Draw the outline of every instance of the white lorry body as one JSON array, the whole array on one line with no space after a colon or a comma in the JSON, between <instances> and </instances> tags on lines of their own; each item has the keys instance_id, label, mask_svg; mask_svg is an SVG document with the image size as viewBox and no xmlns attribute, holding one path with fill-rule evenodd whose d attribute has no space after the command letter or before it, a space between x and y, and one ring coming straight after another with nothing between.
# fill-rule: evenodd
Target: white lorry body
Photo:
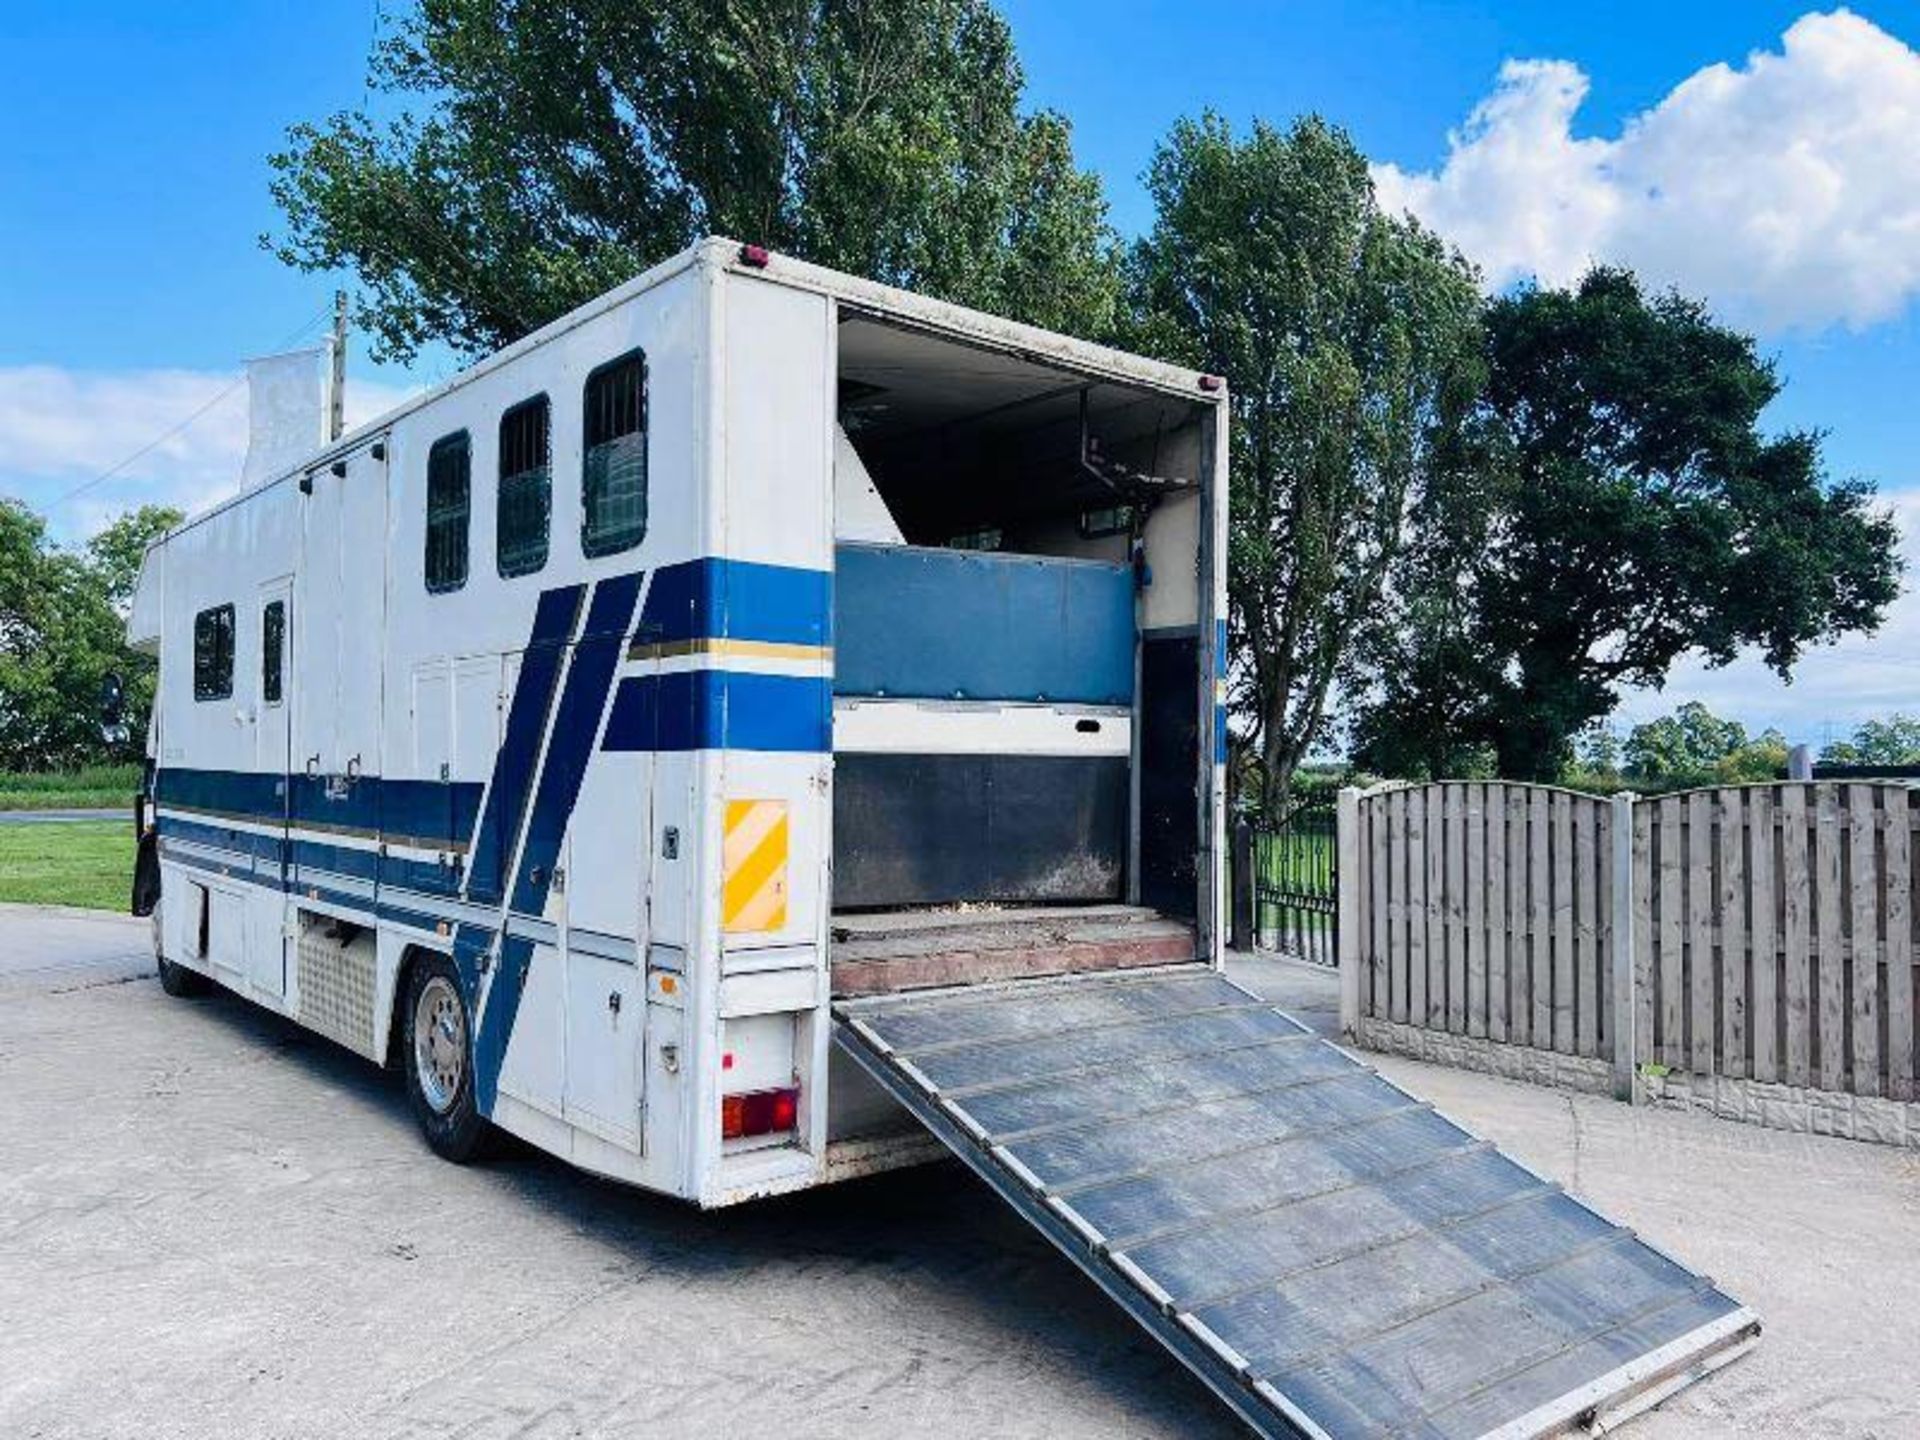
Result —
<instances>
[{"instance_id":1,"label":"white lorry body","mask_svg":"<svg viewBox=\"0 0 1920 1440\"><path fill-rule=\"evenodd\" d=\"M1218 965L1223 841L1219 662L1224 643L1225 394L1213 379L715 239L694 247L179 528L150 551L129 630L161 657L150 753L160 956L376 1059L407 1060L406 973L425 954L452 960L470 1019L474 1101L490 1122L586 1169L713 1207L924 1157L932 1146L855 1066L830 1060L835 945L874 948L875 917L999 916L1032 926L1174 917L1174 947L1077 945L1068 969L1156 959ZM946 949L913 940L901 986L1047 971L1030 942L969 971L976 934ZM852 775L867 835L836 858L836 786ZM859 684L836 667L836 609L863 648ZM1009 614L1008 594L1066 595L1062 613ZM848 620L844 577L858 561L870 576ZM949 612L985 595L989 634ZM890 597L898 564L922 590ZM852 964L866 990L891 970ZM1087 668L1115 678L1076 694Z\"/></svg>"}]
</instances>

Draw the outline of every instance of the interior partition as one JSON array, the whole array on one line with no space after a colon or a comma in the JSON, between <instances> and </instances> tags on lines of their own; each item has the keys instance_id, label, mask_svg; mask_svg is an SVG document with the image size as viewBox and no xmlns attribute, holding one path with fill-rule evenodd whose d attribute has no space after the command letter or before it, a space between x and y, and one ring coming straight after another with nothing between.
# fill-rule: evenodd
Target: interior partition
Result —
<instances>
[{"instance_id":1,"label":"interior partition","mask_svg":"<svg viewBox=\"0 0 1920 1440\"><path fill-rule=\"evenodd\" d=\"M1126 743L1134 690L1134 600L1131 568L1104 562L895 546L843 544L836 548L836 698L844 698L842 731L857 742L868 711L879 710L900 722L894 750L840 753L836 763L835 904L843 909L961 902L1092 902L1124 899L1128 848L1129 760Z\"/></svg>"}]
</instances>

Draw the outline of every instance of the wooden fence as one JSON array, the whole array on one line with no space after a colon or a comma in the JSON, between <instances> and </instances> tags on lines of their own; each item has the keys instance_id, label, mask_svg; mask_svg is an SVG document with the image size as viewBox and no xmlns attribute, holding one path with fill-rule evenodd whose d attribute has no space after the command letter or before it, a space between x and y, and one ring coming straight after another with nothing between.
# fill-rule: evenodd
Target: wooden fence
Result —
<instances>
[{"instance_id":1,"label":"wooden fence","mask_svg":"<svg viewBox=\"0 0 1920 1440\"><path fill-rule=\"evenodd\" d=\"M1343 1007L1350 1031L1368 1019L1612 1062L1616 1093L1629 1094L1639 1066L1904 1100L1915 1099L1914 789L1896 783L1859 781L1773 784L1700 790L1644 800L1596 797L1544 786L1459 781L1342 792L1339 830Z\"/></svg>"}]
</instances>

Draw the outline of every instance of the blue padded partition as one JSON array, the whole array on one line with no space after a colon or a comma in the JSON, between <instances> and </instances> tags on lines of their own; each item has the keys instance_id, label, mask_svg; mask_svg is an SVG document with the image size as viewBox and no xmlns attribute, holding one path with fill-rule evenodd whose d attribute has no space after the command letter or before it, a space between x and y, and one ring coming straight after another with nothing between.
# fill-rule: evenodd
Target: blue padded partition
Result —
<instances>
[{"instance_id":1,"label":"blue padded partition","mask_svg":"<svg viewBox=\"0 0 1920 1440\"><path fill-rule=\"evenodd\" d=\"M1124 564L959 550L856 544L837 545L834 595L836 695L1058 702L1111 705L1131 704L1134 673L1133 572Z\"/></svg>"}]
</instances>

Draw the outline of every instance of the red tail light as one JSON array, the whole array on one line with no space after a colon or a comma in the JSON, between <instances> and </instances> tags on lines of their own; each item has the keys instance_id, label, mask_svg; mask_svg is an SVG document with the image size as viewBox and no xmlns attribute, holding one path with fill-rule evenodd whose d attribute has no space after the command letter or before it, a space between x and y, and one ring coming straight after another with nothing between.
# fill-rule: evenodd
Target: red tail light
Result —
<instances>
[{"instance_id":1,"label":"red tail light","mask_svg":"<svg viewBox=\"0 0 1920 1440\"><path fill-rule=\"evenodd\" d=\"M794 1086L722 1096L722 1138L729 1140L789 1132L797 1128L799 1090Z\"/></svg>"},{"instance_id":2,"label":"red tail light","mask_svg":"<svg viewBox=\"0 0 1920 1440\"><path fill-rule=\"evenodd\" d=\"M743 244L738 256L741 263L753 268L766 268L770 260L770 253L767 248L756 244Z\"/></svg>"}]
</instances>

